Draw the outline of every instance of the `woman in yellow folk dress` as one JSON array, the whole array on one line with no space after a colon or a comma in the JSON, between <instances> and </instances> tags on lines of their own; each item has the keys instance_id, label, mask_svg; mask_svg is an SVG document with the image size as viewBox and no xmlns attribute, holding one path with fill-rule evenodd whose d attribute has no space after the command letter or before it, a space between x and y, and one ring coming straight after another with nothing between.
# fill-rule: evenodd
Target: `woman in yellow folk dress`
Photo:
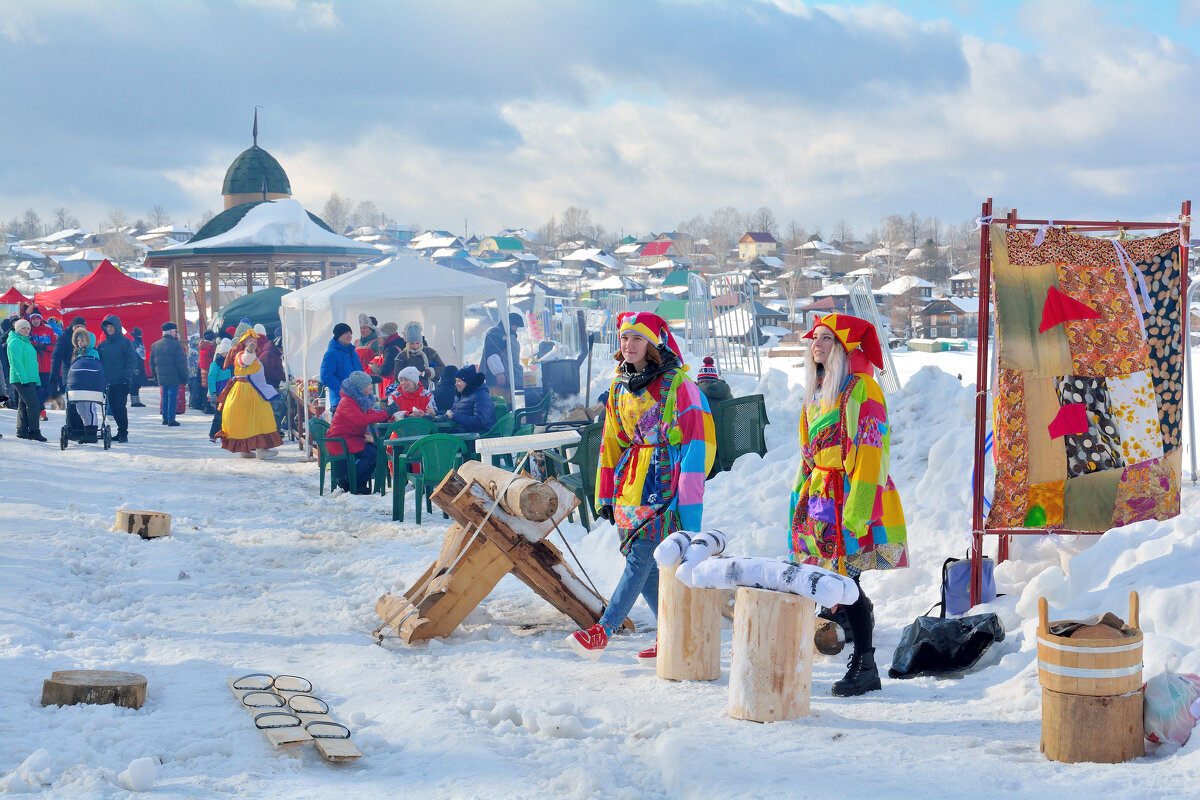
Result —
<instances>
[{"instance_id":1,"label":"woman in yellow folk dress","mask_svg":"<svg viewBox=\"0 0 1200 800\"><path fill-rule=\"evenodd\" d=\"M270 402L279 392L266 382L262 365L257 356L258 334L251 328L243 334L226 358L226 367L233 366L234 375L217 403L222 412L222 429L215 435L221 439L222 448L246 458L258 457L263 460L279 455L271 449L282 444Z\"/></svg>"}]
</instances>

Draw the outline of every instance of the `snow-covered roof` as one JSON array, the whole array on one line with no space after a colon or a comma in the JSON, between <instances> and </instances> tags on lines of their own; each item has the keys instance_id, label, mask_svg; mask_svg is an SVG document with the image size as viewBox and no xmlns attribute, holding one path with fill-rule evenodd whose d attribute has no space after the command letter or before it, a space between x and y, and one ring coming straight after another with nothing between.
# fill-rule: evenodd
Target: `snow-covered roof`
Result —
<instances>
[{"instance_id":1,"label":"snow-covered roof","mask_svg":"<svg viewBox=\"0 0 1200 800\"><path fill-rule=\"evenodd\" d=\"M782 259L774 256L762 256L758 258L763 264L774 269L779 270L783 269L785 265Z\"/></svg>"},{"instance_id":2,"label":"snow-covered roof","mask_svg":"<svg viewBox=\"0 0 1200 800\"><path fill-rule=\"evenodd\" d=\"M950 277L949 280L973 280L974 276L968 271L964 271Z\"/></svg>"},{"instance_id":3,"label":"snow-covered roof","mask_svg":"<svg viewBox=\"0 0 1200 800\"><path fill-rule=\"evenodd\" d=\"M889 295L898 295L903 294L915 288L933 288L934 284L918 277L910 275L906 275L897 278L874 291L876 294Z\"/></svg>"},{"instance_id":4,"label":"snow-covered roof","mask_svg":"<svg viewBox=\"0 0 1200 800\"><path fill-rule=\"evenodd\" d=\"M811 251L825 253L831 255L840 255L844 254L842 251L820 240L814 240L803 244L796 248L798 250Z\"/></svg>"},{"instance_id":5,"label":"snow-covered roof","mask_svg":"<svg viewBox=\"0 0 1200 800\"><path fill-rule=\"evenodd\" d=\"M452 247L462 247L458 237L451 236L449 237L431 237L420 240L414 238L409 244L410 248L423 250L440 249Z\"/></svg>"},{"instance_id":6,"label":"snow-covered roof","mask_svg":"<svg viewBox=\"0 0 1200 800\"><path fill-rule=\"evenodd\" d=\"M612 269L617 269L619 265L617 259L602 249L594 248L587 248L585 249L579 249L563 257L562 261L591 261Z\"/></svg>"},{"instance_id":7,"label":"snow-covered roof","mask_svg":"<svg viewBox=\"0 0 1200 800\"><path fill-rule=\"evenodd\" d=\"M642 245L636 242L617 247L614 252L616 255L623 255L636 254L640 252Z\"/></svg>"},{"instance_id":8,"label":"snow-covered roof","mask_svg":"<svg viewBox=\"0 0 1200 800\"><path fill-rule=\"evenodd\" d=\"M58 260L61 261L94 261L98 262L103 260L107 257L99 251L89 249L77 252L70 256Z\"/></svg>"},{"instance_id":9,"label":"snow-covered roof","mask_svg":"<svg viewBox=\"0 0 1200 800\"><path fill-rule=\"evenodd\" d=\"M451 258L455 257L462 252L462 247L456 247L448 246L434 250L430 257L436 260L440 258Z\"/></svg>"},{"instance_id":10,"label":"snow-covered roof","mask_svg":"<svg viewBox=\"0 0 1200 800\"><path fill-rule=\"evenodd\" d=\"M905 258L908 261L920 261L923 257L923 248L912 248Z\"/></svg>"},{"instance_id":11,"label":"snow-covered roof","mask_svg":"<svg viewBox=\"0 0 1200 800\"><path fill-rule=\"evenodd\" d=\"M147 231L147 235L159 235L168 236L185 240L191 238L196 232L185 226L175 225L165 225Z\"/></svg>"},{"instance_id":12,"label":"snow-covered roof","mask_svg":"<svg viewBox=\"0 0 1200 800\"><path fill-rule=\"evenodd\" d=\"M874 277L875 271L873 267L864 267L846 273L846 277Z\"/></svg>"},{"instance_id":13,"label":"snow-covered roof","mask_svg":"<svg viewBox=\"0 0 1200 800\"><path fill-rule=\"evenodd\" d=\"M351 239L335 234L315 223L297 199L285 198L261 203L248 210L235 226L227 231L194 243L167 246L158 251L168 253L185 247L197 250L216 248L264 246L279 247L295 246L300 247L325 247L352 248L356 252L364 246Z\"/></svg>"},{"instance_id":14,"label":"snow-covered roof","mask_svg":"<svg viewBox=\"0 0 1200 800\"><path fill-rule=\"evenodd\" d=\"M843 284L833 284L833 285L825 287L813 293L812 297L820 297L847 296L851 293L849 287Z\"/></svg>"},{"instance_id":15,"label":"snow-covered roof","mask_svg":"<svg viewBox=\"0 0 1200 800\"><path fill-rule=\"evenodd\" d=\"M68 228L34 240L47 243L51 243L61 241L86 234L84 230L77 228Z\"/></svg>"}]
</instances>

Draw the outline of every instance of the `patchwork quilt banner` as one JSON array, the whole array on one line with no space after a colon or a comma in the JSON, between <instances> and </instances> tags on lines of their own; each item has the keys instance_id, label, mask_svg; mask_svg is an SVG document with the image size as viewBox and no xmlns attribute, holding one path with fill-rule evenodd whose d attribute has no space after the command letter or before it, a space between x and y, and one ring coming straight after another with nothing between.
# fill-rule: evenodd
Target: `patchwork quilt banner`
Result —
<instances>
[{"instance_id":1,"label":"patchwork quilt banner","mask_svg":"<svg viewBox=\"0 0 1200 800\"><path fill-rule=\"evenodd\" d=\"M1062 228L1048 228L1039 243L1034 230L1007 230L997 224L990 229L999 370L994 398L994 448L996 486L986 528L1022 527L1098 532L1148 519L1164 520L1178 515L1183 352L1179 233L1175 232L1123 242L1074 234Z\"/></svg>"}]
</instances>

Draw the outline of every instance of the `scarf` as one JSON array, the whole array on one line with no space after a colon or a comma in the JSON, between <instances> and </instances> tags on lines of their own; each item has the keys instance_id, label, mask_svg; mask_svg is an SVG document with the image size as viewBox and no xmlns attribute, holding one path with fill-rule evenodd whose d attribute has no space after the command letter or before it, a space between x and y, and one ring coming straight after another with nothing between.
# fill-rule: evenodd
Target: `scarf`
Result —
<instances>
[{"instance_id":1,"label":"scarf","mask_svg":"<svg viewBox=\"0 0 1200 800\"><path fill-rule=\"evenodd\" d=\"M374 409L375 401L374 397L365 393L347 377L342 383L340 388L343 398L348 397L354 401L362 411L366 412Z\"/></svg>"}]
</instances>

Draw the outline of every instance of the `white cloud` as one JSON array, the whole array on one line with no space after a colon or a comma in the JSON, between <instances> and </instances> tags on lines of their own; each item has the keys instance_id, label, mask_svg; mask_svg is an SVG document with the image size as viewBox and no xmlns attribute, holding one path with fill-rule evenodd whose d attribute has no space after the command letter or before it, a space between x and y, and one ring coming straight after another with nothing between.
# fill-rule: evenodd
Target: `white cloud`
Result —
<instances>
[{"instance_id":1,"label":"white cloud","mask_svg":"<svg viewBox=\"0 0 1200 800\"><path fill-rule=\"evenodd\" d=\"M341 23L331 2L314 2L301 5L298 23L302 29L335 29L341 27Z\"/></svg>"}]
</instances>

